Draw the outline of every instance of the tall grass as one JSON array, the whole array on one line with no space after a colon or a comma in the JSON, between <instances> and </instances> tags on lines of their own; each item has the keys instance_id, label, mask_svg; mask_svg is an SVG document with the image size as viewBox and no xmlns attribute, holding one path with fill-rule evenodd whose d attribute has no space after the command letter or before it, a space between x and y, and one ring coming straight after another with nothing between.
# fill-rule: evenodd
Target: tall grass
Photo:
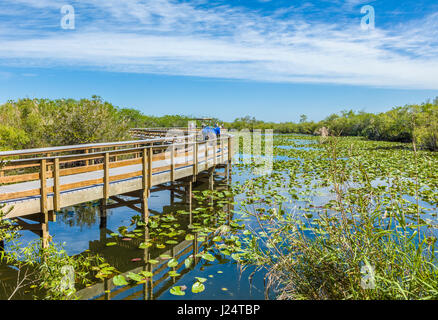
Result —
<instances>
[{"instance_id":1,"label":"tall grass","mask_svg":"<svg viewBox=\"0 0 438 320\"><path fill-rule=\"evenodd\" d=\"M325 145L327 157L331 158L329 178L334 199L313 215L304 215L295 211L282 213L281 203L275 204L261 214L250 206L243 209L246 213L256 217L261 233L253 232L253 237L247 241L247 246L242 260L247 264L254 264L267 269L267 290L276 289L277 299L438 299L438 271L435 226L424 222L420 217L418 197L416 201L417 214L407 213L402 205L398 205L395 197L389 206L387 199L376 193L361 162L351 161L362 175L362 183L351 188L348 175L338 157L337 138L332 138ZM417 154L413 152L414 162Z\"/></svg>"}]
</instances>

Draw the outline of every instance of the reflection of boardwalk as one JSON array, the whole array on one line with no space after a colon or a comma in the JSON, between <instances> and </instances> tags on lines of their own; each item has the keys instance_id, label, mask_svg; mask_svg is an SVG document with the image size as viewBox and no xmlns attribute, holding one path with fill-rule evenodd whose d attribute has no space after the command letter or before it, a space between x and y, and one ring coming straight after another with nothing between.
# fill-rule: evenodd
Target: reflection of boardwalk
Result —
<instances>
[{"instance_id":1,"label":"reflection of boardwalk","mask_svg":"<svg viewBox=\"0 0 438 320\"><path fill-rule=\"evenodd\" d=\"M103 282L81 290L77 294L82 299L95 299L99 300L106 299L118 299L122 298L127 300L143 298L144 300L155 299L172 286L183 276L191 270L186 268L184 262L186 258L193 256L200 252L207 243L207 240L199 244L196 238L192 241L183 240L178 244L160 254L169 256L179 261L176 267L171 268L167 267L168 259L160 259L158 255L147 255L152 259L158 259L159 264L141 263L143 265L120 274L126 277L130 273L134 273L138 274L142 271L149 271L153 273L153 277L148 279L146 283L139 285L121 287L115 288L112 279L105 279ZM180 275L176 277L169 277L167 273L171 270L177 271ZM193 265L198 264L198 258L193 260ZM146 256L144 260L148 259Z\"/></svg>"},{"instance_id":2,"label":"reflection of boardwalk","mask_svg":"<svg viewBox=\"0 0 438 320\"><path fill-rule=\"evenodd\" d=\"M105 200L118 195L141 192L143 200L142 207L144 218L147 219L148 211L147 199L153 186L186 178L194 182L200 172L212 170L218 166L226 166L227 172L231 163L232 149L232 137L224 134L218 140L204 141L197 141L194 134L173 138L159 138L121 142L83 145L16 151L0 152L0 161L7 161L0 173L0 197L0 203L6 205L3 209L7 218L16 218L20 225L41 235L45 240L48 236L48 221L55 219L55 212L63 208L82 203L101 199ZM137 137L141 134L150 136L148 129L137 129L133 132ZM21 221L20 216L41 223L36 225ZM162 129L158 135L155 131L152 136L163 135Z\"/></svg>"},{"instance_id":3,"label":"reflection of boardwalk","mask_svg":"<svg viewBox=\"0 0 438 320\"><path fill-rule=\"evenodd\" d=\"M106 279L102 282L78 291L78 296L82 299L94 299L98 300L121 299L127 300L138 299L150 300L158 298L173 286L199 263L201 258L195 256L211 246L214 232L203 239L193 232L193 240L186 240L186 234L190 233L189 223L193 219L186 215L176 215L177 220L172 221L180 225L179 230L187 231L172 237L176 244L168 244L162 239L157 242L162 243L166 243L166 247L161 249L156 246L157 243L154 239L152 246L144 249L139 249L140 244L148 241L155 236L149 234L149 228L140 236L136 236L132 238L112 237L113 231L106 229L106 219L101 219L100 240L89 241L89 251L98 254L119 271L127 280L130 273L138 274L143 271L151 272L153 276L146 279L145 283L128 286L117 287L113 284L112 279ZM183 202L174 203L171 197L171 202L169 206L164 206L162 212L150 211L154 214L163 215L171 214L180 209L186 209L187 203ZM229 213L228 222L232 219L232 201L222 209ZM122 200L135 210L140 200L126 200ZM199 183L197 190L204 190L212 187L207 183ZM168 267L168 261L173 258L179 262L175 267ZM185 260L192 257L193 262L190 268L186 267ZM122 206L121 202L114 205L107 205L106 209ZM172 270L180 275L172 277L168 274ZM218 190L226 189L227 185L218 186ZM204 177L200 176L198 182L202 181ZM215 224L215 228L219 228L219 223ZM159 263L147 263L152 260ZM116 245L107 246L108 242ZM161 228L159 224L156 228Z\"/></svg>"}]
</instances>

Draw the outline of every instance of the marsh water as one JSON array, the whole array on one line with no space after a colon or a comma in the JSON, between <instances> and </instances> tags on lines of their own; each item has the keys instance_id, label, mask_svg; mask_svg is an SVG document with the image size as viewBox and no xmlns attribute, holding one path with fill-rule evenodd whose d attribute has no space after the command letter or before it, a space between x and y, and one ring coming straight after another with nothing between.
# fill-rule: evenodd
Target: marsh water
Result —
<instances>
[{"instance_id":1,"label":"marsh water","mask_svg":"<svg viewBox=\"0 0 438 320\"><path fill-rule=\"evenodd\" d=\"M138 285L116 286L111 279L106 279L86 288L79 288L78 295L81 299L132 300L169 299L265 299L264 280L264 272L253 273L253 267L243 270L231 257L218 254L213 262L195 258L193 265L189 268L184 267L184 261L200 252L213 243L211 234L188 240L184 236L191 233L189 215L177 213L188 210L188 202L183 185L179 192L167 190L157 191L152 190L148 203L150 216L172 217L170 225L166 220L158 220L158 230L174 230L175 235L166 243L163 239L159 249L155 246L146 250L138 248L145 239L141 237L117 237L116 234L123 228L129 232L135 229L134 221L138 220L139 213L132 204L111 209L111 201L105 206L106 219L101 219L102 206L100 201L91 202L64 209L56 214L56 222L49 222L49 231L53 241L62 245L68 255L73 256L85 253L97 254L123 274L148 270L155 273L150 282ZM17 279L16 268L1 264L0 269L0 299L7 299L10 292L6 288L13 288ZM176 285L191 288L196 277L206 278L204 291L196 294L187 289L183 297L170 294L170 288ZM25 245L38 240L39 236L29 231L20 231L20 243ZM200 179L192 185L194 193L208 189L208 181ZM222 177L216 176L214 190L226 190L229 186ZM243 181L252 175L240 172L232 175L231 181ZM23 291L15 295L14 299L33 299L32 292ZM229 220L236 218L234 205L223 209L230 215ZM169 269L167 264L170 258L178 259L178 266ZM219 228L220 226L213 218L211 227ZM169 277L169 271L179 272L178 276ZM157 260L153 265L143 263L147 260ZM193 207L194 211L199 210L198 203L194 202ZM223 173L225 169L217 169L218 174ZM129 202L130 197L119 197ZM237 153L236 157L245 156ZM4 251L8 251L7 243Z\"/></svg>"},{"instance_id":2,"label":"marsh water","mask_svg":"<svg viewBox=\"0 0 438 320\"><path fill-rule=\"evenodd\" d=\"M203 233L187 239L187 234L194 234L187 214L188 202L182 188L180 192L165 190L152 192L149 201L150 216L162 218L155 220L157 234L150 237L160 239L148 248L138 248L150 238L148 233L139 234L134 221L138 221L139 214L128 197L126 206L106 206L106 219L101 219L102 208L100 202L85 203L81 205L65 209L57 215L56 222L50 222L49 229L54 242L61 243L69 255L77 255L86 252L98 255L124 275L144 271L151 271L154 275L147 283L116 286L109 278L87 288L79 288L78 295L83 299L141 300L160 299L232 299L265 299L265 271L250 267L243 270L230 254L220 254L225 251L217 251L212 261L195 257L206 248L212 248L215 232ZM305 162L302 154L307 152L314 158L316 140L288 135L289 143L280 143L285 140L280 136L279 143L275 143L275 147L280 152L274 152L276 162L299 161L299 165ZM317 192L305 201L297 200L293 202L294 209L301 204L309 203L316 207L322 205L333 197L328 187L319 187ZM198 212L194 222L207 221L210 228L219 230L225 220L218 219L203 212L205 204L199 205L195 202L193 209ZM234 196L234 202L220 209L226 213L226 221L239 220L239 204L247 195L239 194ZM232 183L243 183L255 176L250 168L233 168ZM16 274L12 267L3 265L0 269L0 283L9 283L13 286ZM206 279L204 292L194 293L190 290L196 277ZM20 241L24 244L37 240L38 236L28 231L23 231ZM200 178L192 190L201 192L208 189L208 182ZM228 186L219 175L215 182L215 190L227 190ZM174 295L169 290L175 286L188 288L183 296ZM297 182L287 170L283 172L285 184ZM245 221L246 228L257 229L255 218ZM436 214L436 206L423 201L420 203L430 209L432 214ZM373 184L385 184L384 177L375 177ZM7 294L0 287L0 299L7 299ZM23 293L16 298L31 299L31 295ZM190 268L184 264L192 257L194 261ZM236 153L236 158L245 159L248 155ZM174 258L178 263L172 266L168 265L169 260ZM284 197L290 197L290 190L284 189ZM275 298L275 292L269 291L268 298ZM163 233L172 237L159 238ZM152 265L143 261L155 261Z\"/></svg>"}]
</instances>

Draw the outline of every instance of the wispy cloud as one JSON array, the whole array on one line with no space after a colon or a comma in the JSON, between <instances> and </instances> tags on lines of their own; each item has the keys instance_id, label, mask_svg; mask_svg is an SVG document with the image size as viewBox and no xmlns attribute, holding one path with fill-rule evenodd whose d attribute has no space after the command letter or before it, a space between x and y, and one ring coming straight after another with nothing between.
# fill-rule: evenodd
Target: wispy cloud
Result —
<instances>
[{"instance_id":1,"label":"wispy cloud","mask_svg":"<svg viewBox=\"0 0 438 320\"><path fill-rule=\"evenodd\" d=\"M22 17L27 23L14 26L10 24L17 17L0 19L0 29L5 28L16 35L0 33L0 63L4 65L53 67L65 65L121 72L152 73L265 81L348 84L405 88L438 89L437 12L404 24L395 24L389 29L376 29L365 33L360 27L360 11L355 19L320 19L305 14L305 10L288 10L282 7L269 15L258 10L221 4L213 5L202 0L187 2L180 2L168 0L77 0L73 2L77 14L76 29L71 31L61 30L59 24L61 17L60 8L65 2L50 0L6 0L2 3L10 3L9 10L26 8L33 13L42 12L43 17L32 16ZM347 0L344 4L349 6L360 5L361 0ZM313 5L304 3L302 9Z\"/></svg>"}]
</instances>

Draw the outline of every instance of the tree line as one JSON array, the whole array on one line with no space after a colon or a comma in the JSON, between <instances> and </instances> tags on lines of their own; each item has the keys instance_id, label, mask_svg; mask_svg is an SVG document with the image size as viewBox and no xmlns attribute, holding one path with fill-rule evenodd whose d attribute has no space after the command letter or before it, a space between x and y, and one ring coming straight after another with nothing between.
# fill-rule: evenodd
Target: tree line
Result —
<instances>
[{"instance_id":1,"label":"tree line","mask_svg":"<svg viewBox=\"0 0 438 320\"><path fill-rule=\"evenodd\" d=\"M390 141L399 142L411 142L415 141L418 146L430 150L438 150L438 97L432 101L428 101L424 103L416 105L408 105L401 107L395 107L388 111L376 114L363 112L364 111L356 112L352 110L332 114L320 122L308 121L306 116L302 115L299 123L289 122L276 123L257 120L253 117L248 116L236 119L232 122L227 124L228 127L240 130L244 128L255 129L274 129L274 132L279 133L316 134L318 130L324 127L328 129L331 135L344 136L362 136L372 140Z\"/></svg>"},{"instance_id":2,"label":"tree line","mask_svg":"<svg viewBox=\"0 0 438 320\"><path fill-rule=\"evenodd\" d=\"M188 123L194 117L178 115L154 116L145 115L136 109L122 108L115 106L94 95L91 99L76 100L72 99L58 99L54 100L44 99L20 99L16 101L10 101L0 106L0 150L9 150L91 143L117 141L131 139L128 132L129 128L142 127L187 127Z\"/></svg>"},{"instance_id":3,"label":"tree line","mask_svg":"<svg viewBox=\"0 0 438 320\"><path fill-rule=\"evenodd\" d=\"M91 99L76 100L72 99L31 99L27 98L8 102L0 106L0 150L6 150L68 145L75 144L117 141L129 139L128 129L136 127L185 127L195 117L187 115L174 115L156 116L146 115L137 109L117 107L94 95ZM238 118L231 122L224 122L217 119L210 119L209 124L218 122L230 129L273 129L277 133L315 134L321 127L326 127L332 135L351 136L361 136L374 140L379 140L403 142L416 142L418 146L431 150L438 150L438 138L437 134L438 120L438 98L418 105L409 105L394 108L389 111L376 114L363 112L345 111L331 115L319 122L309 121L306 116L302 114L300 122L286 122L278 123L261 121L249 116ZM197 126L201 125L202 120L197 120Z\"/></svg>"}]
</instances>

